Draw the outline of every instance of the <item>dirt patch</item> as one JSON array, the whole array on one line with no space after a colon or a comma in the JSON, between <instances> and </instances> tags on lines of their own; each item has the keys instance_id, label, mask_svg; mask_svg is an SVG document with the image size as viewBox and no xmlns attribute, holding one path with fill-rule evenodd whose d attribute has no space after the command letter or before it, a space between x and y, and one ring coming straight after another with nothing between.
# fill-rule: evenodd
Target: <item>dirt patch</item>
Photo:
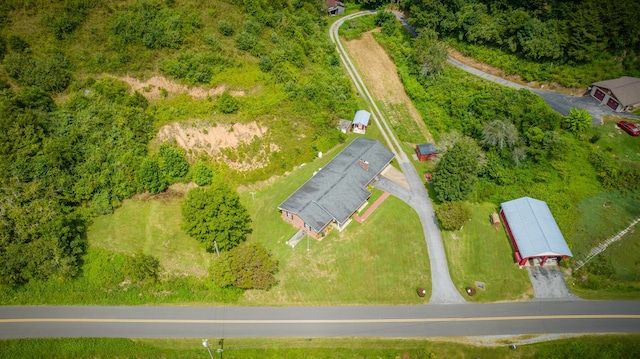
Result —
<instances>
[{"instance_id":1,"label":"dirt patch","mask_svg":"<svg viewBox=\"0 0 640 359\"><path fill-rule=\"evenodd\" d=\"M254 121L246 124L237 123L232 125L217 125L219 126L174 123L162 127L156 136L158 141L163 142L168 141L173 142L185 149L190 157L194 157L203 152L215 160L223 160L230 168L240 171L247 171L267 166L269 162L268 158L271 153L279 151L279 147L273 143L261 144L259 149L247 152L241 157L236 151L240 146L247 145L259 140L267 132L266 128L259 125ZM225 151L227 149L234 151Z\"/></svg>"},{"instance_id":2,"label":"dirt patch","mask_svg":"<svg viewBox=\"0 0 640 359\"><path fill-rule=\"evenodd\" d=\"M396 66L381 46L376 41L371 32L367 32L362 34L360 39L356 39L344 42L348 52L365 80L367 86L373 97L388 105L387 110L391 109L389 119L393 122L398 122L403 115L397 111L393 110L398 105L406 105L406 110L407 114L415 124L428 142L434 141L432 137L419 113L413 105L410 99L406 93L398 75Z\"/></svg>"},{"instance_id":3,"label":"dirt patch","mask_svg":"<svg viewBox=\"0 0 640 359\"><path fill-rule=\"evenodd\" d=\"M227 89L225 84L210 89L196 86L191 87L177 83L162 76L154 76L144 81L130 76L116 77L116 78L129 84L133 91L137 91L150 100L156 100L163 97L162 90L166 90L167 95L171 95L185 93L195 99L202 99L222 94ZM228 91L233 96L245 96L245 91Z\"/></svg>"},{"instance_id":4,"label":"dirt patch","mask_svg":"<svg viewBox=\"0 0 640 359\"><path fill-rule=\"evenodd\" d=\"M558 92L568 94L575 96L583 96L585 89L583 88L568 88L556 83L540 82L536 81L528 82L518 75L509 75L500 69L478 61L470 57L464 55L458 51L450 48L449 51L449 56L454 59L464 64L494 76L535 89Z\"/></svg>"},{"instance_id":5,"label":"dirt patch","mask_svg":"<svg viewBox=\"0 0 640 359\"><path fill-rule=\"evenodd\" d=\"M167 201L171 200L175 198L180 198L184 197L189 190L198 186L192 182L190 183L177 183L170 186L163 192L154 195L147 191L148 192L139 193L132 197L132 199L140 201L149 201L154 200Z\"/></svg>"}]
</instances>

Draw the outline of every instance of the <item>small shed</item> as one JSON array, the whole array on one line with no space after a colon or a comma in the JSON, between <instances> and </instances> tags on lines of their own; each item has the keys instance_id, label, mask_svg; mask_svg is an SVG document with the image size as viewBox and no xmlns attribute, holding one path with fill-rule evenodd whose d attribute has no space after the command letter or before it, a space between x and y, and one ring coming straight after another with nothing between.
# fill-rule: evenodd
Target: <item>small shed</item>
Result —
<instances>
[{"instance_id":1,"label":"small shed","mask_svg":"<svg viewBox=\"0 0 640 359\"><path fill-rule=\"evenodd\" d=\"M515 260L520 266L525 266L530 259L534 264L544 265L547 261L551 260L559 263L564 258L573 256L549 208L545 202L528 197L523 197L514 200L502 203L500 213L507 233L513 247Z\"/></svg>"},{"instance_id":2,"label":"small shed","mask_svg":"<svg viewBox=\"0 0 640 359\"><path fill-rule=\"evenodd\" d=\"M426 161L437 158L437 150L434 144L432 143L428 143L426 144L422 144L416 145L415 152L417 157L419 161Z\"/></svg>"},{"instance_id":3,"label":"small shed","mask_svg":"<svg viewBox=\"0 0 640 359\"><path fill-rule=\"evenodd\" d=\"M499 227L501 222L500 223L500 218L498 214L494 212L490 215L490 219L492 224L497 231Z\"/></svg>"},{"instance_id":4,"label":"small shed","mask_svg":"<svg viewBox=\"0 0 640 359\"><path fill-rule=\"evenodd\" d=\"M370 113L364 110L360 110L356 112L353 122L353 132L355 133L364 134L366 133L366 129L368 126L370 117Z\"/></svg>"},{"instance_id":5,"label":"small shed","mask_svg":"<svg viewBox=\"0 0 640 359\"><path fill-rule=\"evenodd\" d=\"M345 13L345 8L344 4L340 1L334 0L327 0L326 4L327 8L327 11L328 15L341 15Z\"/></svg>"},{"instance_id":6,"label":"small shed","mask_svg":"<svg viewBox=\"0 0 640 359\"><path fill-rule=\"evenodd\" d=\"M347 134L350 132L352 124L352 122L347 120L341 119L338 124L338 128L342 133Z\"/></svg>"}]
</instances>

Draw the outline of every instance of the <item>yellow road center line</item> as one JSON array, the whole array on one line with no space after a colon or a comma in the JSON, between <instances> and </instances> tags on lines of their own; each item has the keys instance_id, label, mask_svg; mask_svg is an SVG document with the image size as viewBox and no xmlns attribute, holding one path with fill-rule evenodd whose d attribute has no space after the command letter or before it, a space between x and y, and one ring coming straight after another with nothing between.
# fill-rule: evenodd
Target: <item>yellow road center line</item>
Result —
<instances>
[{"instance_id":1,"label":"yellow road center line","mask_svg":"<svg viewBox=\"0 0 640 359\"><path fill-rule=\"evenodd\" d=\"M525 316L485 317L455 318L417 318L395 319L329 319L325 320L317 319L302 319L298 320L294 319L267 319L263 320L257 319L237 320L231 319L209 320L183 319L126 319L86 318L28 318L0 319L0 323L154 323L177 324L350 324L383 323L423 323L446 322L468 322L530 320L587 319L640 319L640 315L605 315L559 315Z\"/></svg>"}]
</instances>

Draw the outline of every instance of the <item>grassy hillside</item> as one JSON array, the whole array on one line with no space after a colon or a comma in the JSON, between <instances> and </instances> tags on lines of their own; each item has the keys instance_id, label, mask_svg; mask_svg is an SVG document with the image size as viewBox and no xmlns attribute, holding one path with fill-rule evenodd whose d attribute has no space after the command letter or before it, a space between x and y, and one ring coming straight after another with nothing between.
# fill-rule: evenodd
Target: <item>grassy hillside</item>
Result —
<instances>
[{"instance_id":1,"label":"grassy hillside","mask_svg":"<svg viewBox=\"0 0 640 359\"><path fill-rule=\"evenodd\" d=\"M343 139L333 129L339 118L350 118L357 109L350 85L340 68L326 31L326 18L314 2L256 2L251 8L222 1L145 1L71 1L10 3L4 5L5 23L0 32L0 39L7 44L1 74L16 89L26 86L41 86L55 94L56 102L63 105L70 94L92 88L93 79L114 76L134 87L138 80L147 85L137 90L152 103L147 112L153 116L156 128L177 121L215 126L256 121L267 133L250 141L253 152L266 152L261 165L245 169L242 174L229 170L231 180L247 183L290 169L296 164L308 160L318 151L326 151ZM231 92L238 104L238 110L228 114L220 110L217 100L223 91ZM49 80L42 68L64 68L65 78L60 74ZM228 161L242 160L223 155L216 159L224 170ZM33 67L15 68L25 62L34 63ZM196 90L207 95L195 95Z\"/></svg>"}]
</instances>

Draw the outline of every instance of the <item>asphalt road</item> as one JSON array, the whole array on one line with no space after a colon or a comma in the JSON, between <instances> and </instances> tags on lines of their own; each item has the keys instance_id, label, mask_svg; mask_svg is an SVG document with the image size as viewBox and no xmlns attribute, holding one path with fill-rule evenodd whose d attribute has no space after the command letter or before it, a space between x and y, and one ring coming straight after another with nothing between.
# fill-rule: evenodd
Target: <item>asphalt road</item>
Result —
<instances>
[{"instance_id":1,"label":"asphalt road","mask_svg":"<svg viewBox=\"0 0 640 359\"><path fill-rule=\"evenodd\" d=\"M560 301L533 301L522 303L478 304L458 304L411 306L306 307L279 308L269 307L51 307L46 306L26 307L0 307L0 339L52 337L118 337L141 338L209 338L285 337L306 338L333 337L403 337L470 336L567 333L640 333L640 306L638 302Z\"/></svg>"},{"instance_id":2,"label":"asphalt road","mask_svg":"<svg viewBox=\"0 0 640 359\"><path fill-rule=\"evenodd\" d=\"M417 213L422 224L430 261L430 268L432 275L432 292L429 303L465 303L464 299L458 290L454 286L450 276L441 236L432 204L424 186L423 180L407 156L403 151L398 141L381 111L379 110L360 75L343 46L338 35L338 29L346 21L357 17L374 13L374 12L361 12L344 17L331 25L330 32L331 40L336 44L336 48L344 65L362 97L369 103L373 120L381 131L389 147L396 156L401 170L405 176L410 187L410 191L400 193L387 189L392 195L396 196L411 206Z\"/></svg>"},{"instance_id":3,"label":"asphalt road","mask_svg":"<svg viewBox=\"0 0 640 359\"><path fill-rule=\"evenodd\" d=\"M422 187L422 181L409 161L383 119L346 54L342 48L340 55L361 92L372 103L374 119L381 129L386 128L386 139L395 152L412 190L396 191L402 199L413 205L426 227L436 230L433 234L425 229L434 278L431 304L419 306L286 307L102 307L0 306L0 339L51 337L197 338L278 337L312 338L317 337L398 337L467 336L567 333L640 333L640 301L537 300L519 303L467 304L451 283L444 254L439 233L434 225L433 209L426 194L416 189L418 181ZM335 42L337 28L332 28L332 38Z\"/></svg>"}]
</instances>

